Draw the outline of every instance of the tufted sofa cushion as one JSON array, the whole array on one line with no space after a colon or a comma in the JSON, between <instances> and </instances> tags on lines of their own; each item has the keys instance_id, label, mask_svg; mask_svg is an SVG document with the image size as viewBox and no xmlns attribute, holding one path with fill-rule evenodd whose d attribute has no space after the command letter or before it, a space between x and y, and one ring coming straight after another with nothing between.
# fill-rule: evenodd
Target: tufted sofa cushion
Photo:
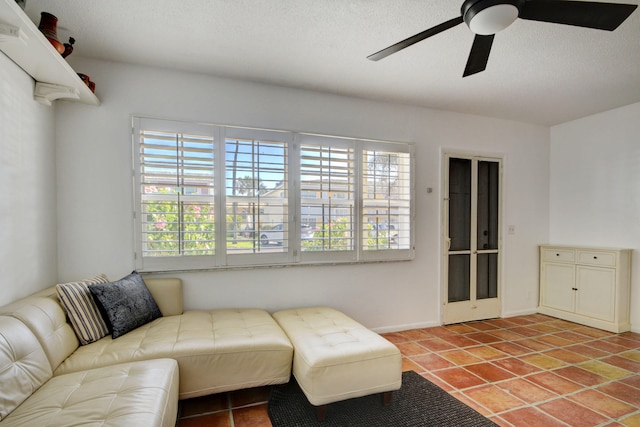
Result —
<instances>
[{"instance_id":1,"label":"tufted sofa cushion","mask_svg":"<svg viewBox=\"0 0 640 427\"><path fill-rule=\"evenodd\" d=\"M0 316L0 420L4 420L9 414L51 377L51 368L48 360L42 348L36 338L25 325L15 318Z\"/></svg>"},{"instance_id":2,"label":"tufted sofa cushion","mask_svg":"<svg viewBox=\"0 0 640 427\"><path fill-rule=\"evenodd\" d=\"M157 304L163 316L169 316L178 315L183 313L183 299L182 282L180 279L172 278L150 278L145 279L145 283Z\"/></svg>"},{"instance_id":3,"label":"tufted sofa cushion","mask_svg":"<svg viewBox=\"0 0 640 427\"><path fill-rule=\"evenodd\" d=\"M53 377L1 422L2 427L29 426L69 426L74 425L97 426L174 426L176 421L178 400L178 371L176 361L169 359L159 359L141 363L128 363ZM3 380L3 390L7 389ZM10 387L15 391L18 387Z\"/></svg>"},{"instance_id":4,"label":"tufted sofa cushion","mask_svg":"<svg viewBox=\"0 0 640 427\"><path fill-rule=\"evenodd\" d=\"M56 369L60 363L78 348L79 342L70 324L66 322L66 315L54 292L51 297L45 297L33 296L24 298L6 306L0 307L0 314L13 317L24 323L37 338L44 350L52 370Z\"/></svg>"},{"instance_id":5,"label":"tufted sofa cushion","mask_svg":"<svg viewBox=\"0 0 640 427\"><path fill-rule=\"evenodd\" d=\"M188 398L226 391L265 385L287 383L290 376L293 348L287 336L267 312L260 309L187 311L180 315L159 318L116 339L106 337L96 342L80 347L72 354L53 372L58 375L126 362L166 357L174 359L178 362L180 373L180 399Z\"/></svg>"}]
</instances>

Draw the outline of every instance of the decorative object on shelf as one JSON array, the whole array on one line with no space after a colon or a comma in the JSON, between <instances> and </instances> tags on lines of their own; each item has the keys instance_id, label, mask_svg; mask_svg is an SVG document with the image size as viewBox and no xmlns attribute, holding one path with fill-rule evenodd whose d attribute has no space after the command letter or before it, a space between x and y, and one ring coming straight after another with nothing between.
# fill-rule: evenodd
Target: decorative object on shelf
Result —
<instances>
[{"instance_id":1,"label":"decorative object on shelf","mask_svg":"<svg viewBox=\"0 0 640 427\"><path fill-rule=\"evenodd\" d=\"M39 24L38 28L45 36L54 47L60 54L64 53L66 47L57 39L57 26L58 18L55 16L47 12L41 12L41 20Z\"/></svg>"},{"instance_id":2,"label":"decorative object on shelf","mask_svg":"<svg viewBox=\"0 0 640 427\"><path fill-rule=\"evenodd\" d=\"M26 4L26 0L16 0L16 2L24 11Z\"/></svg>"},{"instance_id":3,"label":"decorative object on shelf","mask_svg":"<svg viewBox=\"0 0 640 427\"><path fill-rule=\"evenodd\" d=\"M90 79L88 75L80 73L77 73L81 80L88 86L90 81Z\"/></svg>"},{"instance_id":4,"label":"decorative object on shelf","mask_svg":"<svg viewBox=\"0 0 640 427\"><path fill-rule=\"evenodd\" d=\"M91 81L89 76L85 74L81 73L77 73L80 78L87 86L93 92L95 92L95 83Z\"/></svg>"},{"instance_id":5,"label":"decorative object on shelf","mask_svg":"<svg viewBox=\"0 0 640 427\"><path fill-rule=\"evenodd\" d=\"M63 58L65 58L70 55L73 51L73 44L75 43L75 39L72 37L70 37L68 43L64 43L64 51L62 54Z\"/></svg>"}]
</instances>

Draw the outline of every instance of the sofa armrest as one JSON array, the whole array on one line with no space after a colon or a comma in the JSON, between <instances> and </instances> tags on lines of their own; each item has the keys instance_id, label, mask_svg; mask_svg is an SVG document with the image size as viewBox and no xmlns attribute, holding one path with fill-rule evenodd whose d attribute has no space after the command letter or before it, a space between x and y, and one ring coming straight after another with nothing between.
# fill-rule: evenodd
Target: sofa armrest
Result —
<instances>
[{"instance_id":1,"label":"sofa armrest","mask_svg":"<svg viewBox=\"0 0 640 427\"><path fill-rule=\"evenodd\" d=\"M163 316L179 315L183 313L183 304L182 281L178 278L145 278L144 281L163 315Z\"/></svg>"}]
</instances>

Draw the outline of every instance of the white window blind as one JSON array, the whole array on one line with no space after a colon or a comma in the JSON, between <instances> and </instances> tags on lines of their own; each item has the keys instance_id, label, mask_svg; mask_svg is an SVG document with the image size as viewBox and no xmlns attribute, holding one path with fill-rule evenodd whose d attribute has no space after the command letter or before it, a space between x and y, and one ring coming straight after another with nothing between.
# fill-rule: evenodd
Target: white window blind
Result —
<instances>
[{"instance_id":1,"label":"white window blind","mask_svg":"<svg viewBox=\"0 0 640 427\"><path fill-rule=\"evenodd\" d=\"M140 133L139 155L140 160L142 246L142 257L211 255L215 254L214 185L213 169L214 161L214 152L213 139L209 136L180 133L172 133L143 129Z\"/></svg>"},{"instance_id":2,"label":"white window blind","mask_svg":"<svg viewBox=\"0 0 640 427\"><path fill-rule=\"evenodd\" d=\"M356 187L355 172L355 150L352 142L345 144L340 139L304 136L300 146L300 188L301 250L305 253L343 251L355 251L355 225L356 221L355 202Z\"/></svg>"},{"instance_id":3,"label":"white window blind","mask_svg":"<svg viewBox=\"0 0 640 427\"><path fill-rule=\"evenodd\" d=\"M226 211L227 215L226 226L226 246L228 255L236 255L288 253L290 247L288 195L288 134L272 133L265 131L256 131L248 132L236 129L229 132L225 139L225 149ZM228 134L247 134L251 137L234 137Z\"/></svg>"},{"instance_id":4,"label":"white window blind","mask_svg":"<svg viewBox=\"0 0 640 427\"><path fill-rule=\"evenodd\" d=\"M410 152L393 151L388 148L381 149L365 149L362 156L363 184L362 245L363 251L400 250L409 250L411 246L411 176L410 171L411 161Z\"/></svg>"}]
</instances>

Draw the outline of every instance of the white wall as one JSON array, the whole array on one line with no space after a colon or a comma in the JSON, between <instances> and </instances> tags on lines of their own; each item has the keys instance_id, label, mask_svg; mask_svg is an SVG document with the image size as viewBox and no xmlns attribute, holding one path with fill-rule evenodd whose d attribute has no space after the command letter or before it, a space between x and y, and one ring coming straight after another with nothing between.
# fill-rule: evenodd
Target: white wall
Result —
<instances>
[{"instance_id":1,"label":"white wall","mask_svg":"<svg viewBox=\"0 0 640 427\"><path fill-rule=\"evenodd\" d=\"M440 324L440 231L441 227L440 166L443 148L505 155L504 223L516 225L517 234L504 237L504 315L534 312L537 301L538 278L536 245L548 240L548 183L549 129L540 126L376 102L187 73L74 58L72 62L76 70L88 74L97 84L97 95L103 102L99 108L64 102L59 105L57 119L59 270L61 280L78 279L102 272L115 279L133 270L133 254L130 115L137 114L173 119L313 132L356 137L416 142L417 170L417 192L416 259L410 262L339 266L298 267L171 274L184 279L186 308L257 306L272 310L297 306L327 304L343 310L369 327L384 330ZM434 193L427 194L426 187L433 187Z\"/></svg>"},{"instance_id":2,"label":"white wall","mask_svg":"<svg viewBox=\"0 0 640 427\"><path fill-rule=\"evenodd\" d=\"M551 144L550 239L552 243L629 248L634 249L632 267L631 323L634 331L640 332L640 258L639 251L640 245L640 102L626 107L620 108L553 127L551 131Z\"/></svg>"},{"instance_id":3,"label":"white wall","mask_svg":"<svg viewBox=\"0 0 640 427\"><path fill-rule=\"evenodd\" d=\"M33 100L34 81L0 51L0 305L4 304L43 288L54 285L57 278L56 235L55 138L54 131L54 108L43 106Z\"/></svg>"}]
</instances>

